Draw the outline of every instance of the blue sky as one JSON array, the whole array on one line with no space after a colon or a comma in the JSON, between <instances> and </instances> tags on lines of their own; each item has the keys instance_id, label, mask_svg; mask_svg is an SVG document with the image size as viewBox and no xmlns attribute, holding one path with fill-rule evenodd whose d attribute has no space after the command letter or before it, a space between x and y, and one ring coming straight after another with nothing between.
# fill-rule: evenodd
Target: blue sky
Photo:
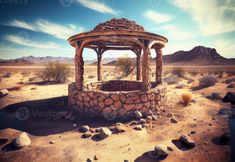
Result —
<instances>
[{"instance_id":1,"label":"blue sky","mask_svg":"<svg viewBox=\"0 0 235 162\"><path fill-rule=\"evenodd\" d=\"M235 57L235 0L140 0L39 0L0 0L0 59L8 59L25 56L59 56L74 57L74 48L69 45L67 38L72 35L91 30L99 23L106 21L112 18L127 18L135 21L144 27L146 31L156 33L167 37L169 41L164 49L164 54L170 54L179 50L189 50L195 46L200 45L216 48L219 53L225 57L230 58ZM115 57L129 52L106 51L103 57ZM96 59L95 53L90 50L85 50L84 55L85 59Z\"/></svg>"}]
</instances>

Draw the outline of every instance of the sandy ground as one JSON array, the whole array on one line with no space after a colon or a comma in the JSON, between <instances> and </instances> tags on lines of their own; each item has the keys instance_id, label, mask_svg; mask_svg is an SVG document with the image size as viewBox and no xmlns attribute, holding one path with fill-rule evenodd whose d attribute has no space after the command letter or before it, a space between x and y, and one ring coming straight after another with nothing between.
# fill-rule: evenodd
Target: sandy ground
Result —
<instances>
[{"instance_id":1,"label":"sandy ground","mask_svg":"<svg viewBox=\"0 0 235 162\"><path fill-rule=\"evenodd\" d=\"M15 72L11 77L2 79L0 89L20 85L22 89L16 90L12 90L9 95L0 99L0 161L14 162L27 161L42 162L40 161L61 162L69 161L80 162L86 162L89 157L92 161L111 162L122 162L127 159L130 162L151 162L156 160L152 159L147 156L147 152L152 151L157 144L165 144L173 149L166 158L161 161L172 162L192 161L199 162L219 162L230 161L230 145L222 145L218 143L218 137L225 132L229 132L228 121L227 116L217 115L220 109L230 105L215 101L210 100L204 97L213 92L218 92L223 96L228 91L227 84L223 83L224 78L220 78L215 86L210 87L195 91L191 91L190 87L195 84L200 76L193 76L194 82L190 84L183 78L180 82L186 84L185 88L179 89L175 88L175 84L168 86L166 107L166 111L159 115L157 120L149 122L147 127L140 131L134 130L129 121L122 122L128 128L125 132L112 135L104 140L98 140L95 132L91 138L82 139L82 133L78 131L81 126L85 124L92 128L107 127L112 128L116 121L109 122L97 119L78 119L70 120L63 118L55 119L54 113L48 115L48 112L63 112L68 110L66 107L67 85L74 80L72 76L65 84L49 85L36 85L37 79L29 82L29 78L34 76L32 73L22 75L20 72ZM13 151L8 149L8 145L21 131L25 131L29 134L32 144L22 149ZM178 147L174 140L178 139L182 134L189 135L195 141L196 145L193 149L185 150ZM17 109L22 106L28 108L30 112L29 118L24 121L18 120L16 116ZM181 94L185 92L191 92L195 101L186 106L181 104ZM91 71L87 66L85 80L87 82L91 82L96 80L96 72L94 67ZM105 67L104 70L105 80L113 79L113 67ZM169 113L179 122L175 123L170 122ZM99 160L93 160L95 155ZM53 140L54 144L48 143ZM17 84L23 82L28 84ZM234 92L234 88L229 90ZM34 113L39 111L39 115Z\"/></svg>"}]
</instances>

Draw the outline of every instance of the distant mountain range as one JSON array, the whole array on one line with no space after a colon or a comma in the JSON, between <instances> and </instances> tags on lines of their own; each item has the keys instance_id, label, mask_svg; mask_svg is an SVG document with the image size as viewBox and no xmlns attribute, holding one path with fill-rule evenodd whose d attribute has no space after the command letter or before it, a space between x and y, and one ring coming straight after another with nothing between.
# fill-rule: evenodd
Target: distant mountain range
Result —
<instances>
[{"instance_id":1,"label":"distant mountain range","mask_svg":"<svg viewBox=\"0 0 235 162\"><path fill-rule=\"evenodd\" d=\"M235 59L228 59L218 54L215 48L210 48L202 46L197 46L195 47L189 51L178 51L172 54L166 55L163 56L163 61L165 65L194 65L192 66L201 65L235 65ZM28 57L23 57L14 59L6 60L0 59L0 65L42 65L52 61L54 62L56 61L69 64L74 64L74 60L73 58L65 57L53 57L49 56L45 57L41 57L27 56ZM110 65L114 65L116 62L117 58L105 58L102 60L103 64ZM97 60L95 59L93 60L85 60L85 64L88 64L95 65ZM156 61L154 57L151 61L152 65ZM134 57L132 61L135 61Z\"/></svg>"}]
</instances>

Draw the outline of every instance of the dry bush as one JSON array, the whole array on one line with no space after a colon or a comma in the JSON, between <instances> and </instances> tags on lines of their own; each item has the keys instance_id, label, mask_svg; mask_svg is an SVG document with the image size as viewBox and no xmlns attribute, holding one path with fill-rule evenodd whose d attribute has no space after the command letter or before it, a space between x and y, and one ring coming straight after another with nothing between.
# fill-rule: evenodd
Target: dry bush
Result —
<instances>
[{"instance_id":1,"label":"dry bush","mask_svg":"<svg viewBox=\"0 0 235 162\"><path fill-rule=\"evenodd\" d=\"M225 83L229 84L227 83L235 82L235 78L228 78L230 79L226 79L225 82Z\"/></svg>"},{"instance_id":2,"label":"dry bush","mask_svg":"<svg viewBox=\"0 0 235 162\"><path fill-rule=\"evenodd\" d=\"M215 85L215 84L217 81L217 79L215 77L211 76L205 76L199 79L199 86L200 88L204 88L209 87Z\"/></svg>"},{"instance_id":3,"label":"dry bush","mask_svg":"<svg viewBox=\"0 0 235 162\"><path fill-rule=\"evenodd\" d=\"M179 82L179 78L175 76L169 76L164 78L163 77L163 81L167 83L168 84L175 84Z\"/></svg>"},{"instance_id":4,"label":"dry bush","mask_svg":"<svg viewBox=\"0 0 235 162\"><path fill-rule=\"evenodd\" d=\"M172 74L178 77L183 77L185 73L182 67L174 67L172 71Z\"/></svg>"},{"instance_id":5,"label":"dry bush","mask_svg":"<svg viewBox=\"0 0 235 162\"><path fill-rule=\"evenodd\" d=\"M49 62L45 67L45 69L38 73L38 75L43 81L50 82L60 83L64 83L67 78L69 77L70 71L70 67L66 64L61 63L57 62Z\"/></svg>"},{"instance_id":6,"label":"dry bush","mask_svg":"<svg viewBox=\"0 0 235 162\"><path fill-rule=\"evenodd\" d=\"M124 56L126 57L121 57L117 59L116 65L115 69L116 69L124 75L122 76L127 76L131 73L132 65L132 59L128 56Z\"/></svg>"},{"instance_id":7,"label":"dry bush","mask_svg":"<svg viewBox=\"0 0 235 162\"><path fill-rule=\"evenodd\" d=\"M192 94L190 93L183 93L181 96L182 100L185 105L186 105L190 104L188 103L192 101Z\"/></svg>"}]
</instances>

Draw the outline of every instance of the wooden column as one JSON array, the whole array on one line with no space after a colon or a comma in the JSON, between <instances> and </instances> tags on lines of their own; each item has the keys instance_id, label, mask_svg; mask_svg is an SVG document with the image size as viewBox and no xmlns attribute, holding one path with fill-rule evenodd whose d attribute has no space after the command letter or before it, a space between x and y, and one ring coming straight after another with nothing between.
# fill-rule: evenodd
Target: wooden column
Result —
<instances>
[{"instance_id":1,"label":"wooden column","mask_svg":"<svg viewBox=\"0 0 235 162\"><path fill-rule=\"evenodd\" d=\"M155 80L157 83L161 83L162 81L162 64L163 66L162 57L162 51L163 45L159 45L157 46L159 47L155 48L156 54L156 74L155 78L156 76Z\"/></svg>"},{"instance_id":2,"label":"wooden column","mask_svg":"<svg viewBox=\"0 0 235 162\"><path fill-rule=\"evenodd\" d=\"M102 72L102 54L97 54L97 75L98 81L101 81L102 79L101 70Z\"/></svg>"},{"instance_id":3,"label":"wooden column","mask_svg":"<svg viewBox=\"0 0 235 162\"><path fill-rule=\"evenodd\" d=\"M151 89L150 78L150 69L149 60L150 56L151 52L150 54L149 42L145 41L144 46L145 48L143 50L142 68L142 89L143 91L147 91Z\"/></svg>"},{"instance_id":4,"label":"wooden column","mask_svg":"<svg viewBox=\"0 0 235 162\"><path fill-rule=\"evenodd\" d=\"M102 79L102 73L101 75L102 67L102 55L105 51L106 50L100 47L96 48L95 50L97 54L97 77L98 81L101 81Z\"/></svg>"},{"instance_id":5,"label":"wooden column","mask_svg":"<svg viewBox=\"0 0 235 162\"><path fill-rule=\"evenodd\" d=\"M83 47L81 46L77 46L76 49L75 62L75 74L76 86L79 91L82 91L83 89L83 82L84 66L83 55L82 57Z\"/></svg>"},{"instance_id":6,"label":"wooden column","mask_svg":"<svg viewBox=\"0 0 235 162\"><path fill-rule=\"evenodd\" d=\"M132 51L136 54L137 58L136 56L136 80L141 80L141 51L143 50L139 49L133 49Z\"/></svg>"}]
</instances>

